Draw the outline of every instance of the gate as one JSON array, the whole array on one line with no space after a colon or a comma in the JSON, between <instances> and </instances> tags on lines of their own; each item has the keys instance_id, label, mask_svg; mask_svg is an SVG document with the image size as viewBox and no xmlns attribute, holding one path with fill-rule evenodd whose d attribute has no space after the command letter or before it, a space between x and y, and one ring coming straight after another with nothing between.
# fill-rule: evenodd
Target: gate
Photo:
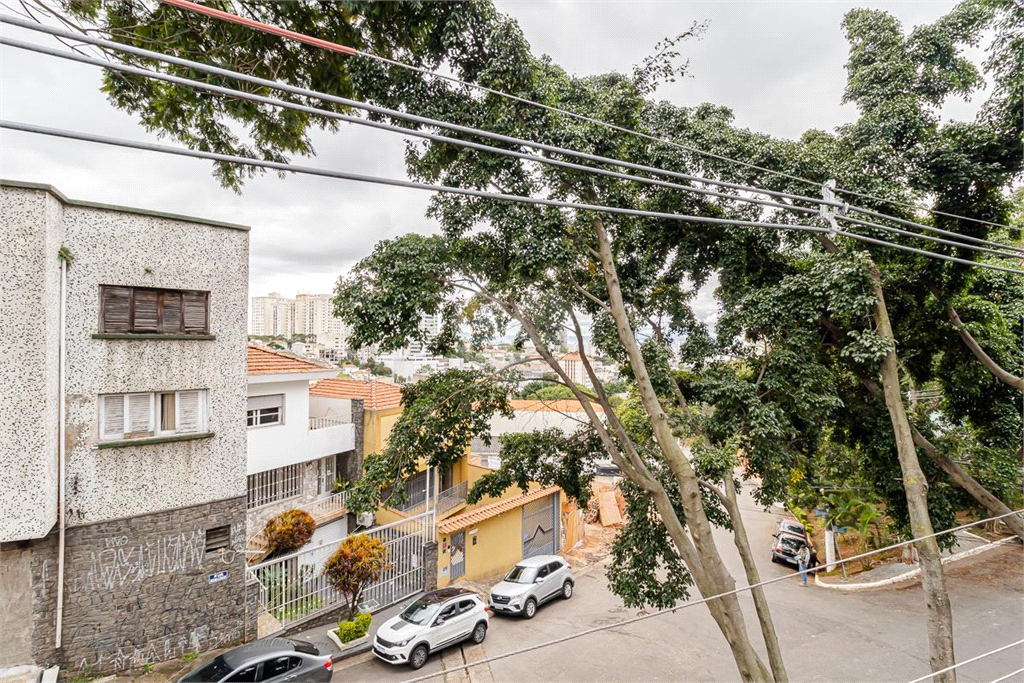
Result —
<instances>
[{"instance_id":1,"label":"gate","mask_svg":"<svg viewBox=\"0 0 1024 683\"><path fill-rule=\"evenodd\" d=\"M557 492L548 497L528 503L523 506L522 531L522 555L523 559L539 555L555 554L558 548L559 533L558 529L559 509L559 496Z\"/></svg>"},{"instance_id":2,"label":"gate","mask_svg":"<svg viewBox=\"0 0 1024 683\"><path fill-rule=\"evenodd\" d=\"M337 539L315 548L304 549L280 558L276 558L248 568L247 579L259 583L258 598L260 604L259 637L275 633L343 605L345 600L329 583L321 571L324 564L344 539ZM364 609L375 611L399 602L422 590L424 586L424 544L433 539L430 514L424 514L366 531L365 535L380 539L386 545L388 566L378 581L364 591Z\"/></svg>"},{"instance_id":3,"label":"gate","mask_svg":"<svg viewBox=\"0 0 1024 683\"><path fill-rule=\"evenodd\" d=\"M454 581L465 574L465 530L464 529L452 533L450 539L450 580Z\"/></svg>"}]
</instances>

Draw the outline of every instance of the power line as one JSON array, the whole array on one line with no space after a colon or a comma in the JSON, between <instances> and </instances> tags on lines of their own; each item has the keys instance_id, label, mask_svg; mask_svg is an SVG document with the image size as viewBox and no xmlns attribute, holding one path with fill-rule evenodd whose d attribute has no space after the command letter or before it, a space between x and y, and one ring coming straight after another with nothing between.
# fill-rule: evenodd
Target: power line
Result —
<instances>
[{"instance_id":1,"label":"power line","mask_svg":"<svg viewBox=\"0 0 1024 683\"><path fill-rule=\"evenodd\" d=\"M766 228L776 230L788 230L839 235L870 244L889 247L932 258L988 269L1024 275L1024 271L945 255L841 230L805 225L762 222L688 215L530 197L432 184L295 165L246 157L173 147L153 143L128 140L4 120L0 122L0 128L51 136L170 154L273 169L286 172L336 178L351 181L385 185L557 208L600 212L638 217L658 218L686 222L737 227Z\"/></svg>"},{"instance_id":2,"label":"power line","mask_svg":"<svg viewBox=\"0 0 1024 683\"><path fill-rule=\"evenodd\" d=\"M1018 674L1024 673L1024 668L1014 671L989 682L990 683L1000 683L1007 680L1012 677Z\"/></svg>"},{"instance_id":3,"label":"power line","mask_svg":"<svg viewBox=\"0 0 1024 683\"><path fill-rule=\"evenodd\" d=\"M594 627L565 636L490 657L435 673L423 675L403 681L402 683L417 683L458 670L467 670L471 667L489 663L546 647L576 639L594 633L617 628L718 599L750 590L754 588L799 577L801 573L797 572L764 581L697 600L617 622ZM966 524L846 558L832 564L840 565L938 536L951 533L992 521L1024 512L1023 509ZM816 574L822 571L822 567L808 568L807 572Z\"/></svg>"},{"instance_id":4,"label":"power line","mask_svg":"<svg viewBox=\"0 0 1024 683\"><path fill-rule=\"evenodd\" d=\"M930 679L937 675L951 671L965 665L1022 644L1024 644L1024 639L1022 639L987 652L972 658L954 664L911 681L908 683L921 683Z\"/></svg>"},{"instance_id":5,"label":"power line","mask_svg":"<svg viewBox=\"0 0 1024 683\"><path fill-rule=\"evenodd\" d=\"M68 53L48 47L0 37L0 44L92 65L109 70L119 71L216 93L326 117L355 124L428 139L435 141L523 159L528 161L647 184L713 196L728 200L762 205L784 210L815 214L817 209L735 195L592 167L439 135L416 129L411 129L266 97L242 91L118 63L114 63L75 53ZM852 218L842 217L851 222L864 226L961 248L992 253L1003 257L1020 258L1024 256L950 241ZM219 69L196 63L193 68L213 72ZM243 79L250 78L243 74L229 71L232 77ZM328 98L328 94L309 91L314 96ZM757 188L744 188L755 193Z\"/></svg>"},{"instance_id":6,"label":"power line","mask_svg":"<svg viewBox=\"0 0 1024 683\"><path fill-rule=\"evenodd\" d=\"M612 123L463 80L423 68L340 44L268 24L186 0L159 0L163 3L206 15L210 17L238 24L314 46L352 56L361 56L475 89L508 99L645 139L668 145L694 153L822 188L824 184L791 174L735 159L682 144L675 141L620 126ZM835 191L908 208L927 211L931 213L1001 228L1024 230L1017 227L940 211L922 205L885 198L852 190L835 187Z\"/></svg>"},{"instance_id":7,"label":"power line","mask_svg":"<svg viewBox=\"0 0 1024 683\"><path fill-rule=\"evenodd\" d=\"M105 48L193 69L303 96L329 101L334 103L404 120L423 125L433 126L510 144L531 147L539 150L633 170L676 178L690 182L706 183L737 190L833 207L848 211L854 208L843 202L764 189L680 173L522 139L386 108L359 101L294 86L281 82L264 79L120 43L78 34L62 29L45 26L7 15L0 15L0 21L38 32L72 39ZM994 242L962 235L961 238L1024 254L1024 250ZM904 223L929 231L938 230L928 226L905 221ZM889 229L883 226L872 225L884 230ZM531 159L540 159L531 155L526 156Z\"/></svg>"}]
</instances>

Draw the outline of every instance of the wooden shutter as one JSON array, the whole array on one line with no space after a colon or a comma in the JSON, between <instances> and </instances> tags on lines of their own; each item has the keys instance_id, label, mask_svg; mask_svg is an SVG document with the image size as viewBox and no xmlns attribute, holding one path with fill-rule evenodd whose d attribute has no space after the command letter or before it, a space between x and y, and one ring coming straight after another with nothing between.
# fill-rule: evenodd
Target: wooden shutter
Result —
<instances>
[{"instance_id":1,"label":"wooden shutter","mask_svg":"<svg viewBox=\"0 0 1024 683\"><path fill-rule=\"evenodd\" d=\"M159 332L158 303L159 293L155 290L135 289L133 299L132 331L137 332Z\"/></svg>"},{"instance_id":2,"label":"wooden shutter","mask_svg":"<svg viewBox=\"0 0 1024 683\"><path fill-rule=\"evenodd\" d=\"M128 414L126 435L130 434L136 436L148 434L153 432L152 421L152 394L128 394L127 399L127 410Z\"/></svg>"},{"instance_id":3,"label":"wooden shutter","mask_svg":"<svg viewBox=\"0 0 1024 683\"><path fill-rule=\"evenodd\" d=\"M132 289L127 287L101 286L100 292L101 296L101 332L108 333L126 333L131 331L131 307Z\"/></svg>"},{"instance_id":4,"label":"wooden shutter","mask_svg":"<svg viewBox=\"0 0 1024 683\"><path fill-rule=\"evenodd\" d=\"M184 333L208 333L208 292L199 292L187 291L182 293L183 299L183 307Z\"/></svg>"},{"instance_id":5,"label":"wooden shutter","mask_svg":"<svg viewBox=\"0 0 1024 683\"><path fill-rule=\"evenodd\" d=\"M202 427L202 398L205 391L181 391L177 393L178 415L177 432L182 433L191 433L200 431Z\"/></svg>"},{"instance_id":6,"label":"wooden shutter","mask_svg":"<svg viewBox=\"0 0 1024 683\"><path fill-rule=\"evenodd\" d=\"M177 333L182 331L182 294L179 292L168 292L161 292L161 322L160 331L166 333Z\"/></svg>"},{"instance_id":7,"label":"wooden shutter","mask_svg":"<svg viewBox=\"0 0 1024 683\"><path fill-rule=\"evenodd\" d=\"M101 396L101 412L100 439L115 439L123 437L124 431L124 396L119 394Z\"/></svg>"}]
</instances>

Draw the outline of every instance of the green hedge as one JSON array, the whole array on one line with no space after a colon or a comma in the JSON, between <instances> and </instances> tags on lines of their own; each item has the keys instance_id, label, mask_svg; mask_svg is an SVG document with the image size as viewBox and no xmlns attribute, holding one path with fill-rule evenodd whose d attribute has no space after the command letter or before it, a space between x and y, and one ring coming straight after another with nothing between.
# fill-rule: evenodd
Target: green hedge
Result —
<instances>
[{"instance_id":1,"label":"green hedge","mask_svg":"<svg viewBox=\"0 0 1024 683\"><path fill-rule=\"evenodd\" d=\"M370 613L361 613L352 621L339 621L337 632L339 639L343 644L353 641L367 634L369 629L372 617Z\"/></svg>"}]
</instances>

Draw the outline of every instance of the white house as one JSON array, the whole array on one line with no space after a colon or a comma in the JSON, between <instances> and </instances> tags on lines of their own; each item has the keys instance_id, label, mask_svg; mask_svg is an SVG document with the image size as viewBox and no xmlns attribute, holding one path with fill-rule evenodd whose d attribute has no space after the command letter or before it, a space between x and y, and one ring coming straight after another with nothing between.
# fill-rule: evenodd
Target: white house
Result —
<instances>
[{"instance_id":1,"label":"white house","mask_svg":"<svg viewBox=\"0 0 1024 683\"><path fill-rule=\"evenodd\" d=\"M268 519L288 509L296 508L308 511L317 523L317 530L311 543L315 545L346 536L347 531L347 512L343 494L336 494L333 487L338 479L354 479L360 475L362 455L362 402L349 400L336 401L329 411L311 403L310 382L335 377L339 371L296 356L248 344L248 381L246 415L247 533L250 563L258 562L268 554L261 534Z\"/></svg>"},{"instance_id":2,"label":"white house","mask_svg":"<svg viewBox=\"0 0 1024 683\"><path fill-rule=\"evenodd\" d=\"M248 272L248 228L189 217L71 200L48 185L0 181L0 348L0 377L5 391L0 406L0 615L3 636L0 670L21 666L62 666L61 679L110 673L247 639L245 603L245 428L240 418L245 404L245 327Z\"/></svg>"},{"instance_id":3,"label":"white house","mask_svg":"<svg viewBox=\"0 0 1024 683\"><path fill-rule=\"evenodd\" d=\"M590 422L580 402L574 399L540 400L518 400L510 401L515 416L508 418L496 413L490 420L490 445L484 444L482 439L474 439L471 446L471 452L475 462L483 466L495 468L500 467L500 448L499 437L507 434L532 432L554 428L570 435ZM600 405L592 404L598 414L603 415L603 410Z\"/></svg>"}]
</instances>

